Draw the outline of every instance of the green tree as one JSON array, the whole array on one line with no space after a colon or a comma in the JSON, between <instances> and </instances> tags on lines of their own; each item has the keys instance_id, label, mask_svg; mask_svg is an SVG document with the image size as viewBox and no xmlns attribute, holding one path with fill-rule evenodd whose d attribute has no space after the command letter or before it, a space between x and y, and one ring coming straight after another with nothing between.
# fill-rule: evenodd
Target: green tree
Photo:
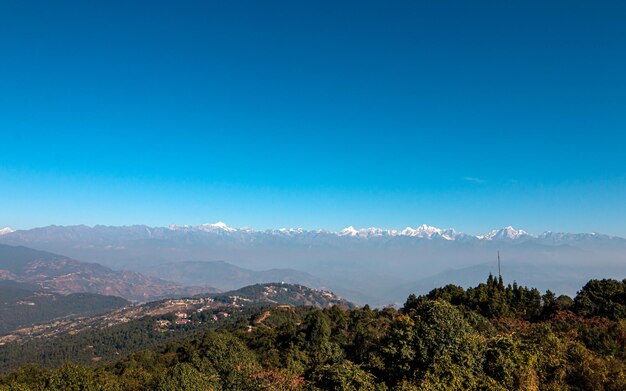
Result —
<instances>
[{"instance_id":1,"label":"green tree","mask_svg":"<svg viewBox=\"0 0 626 391\"><path fill-rule=\"evenodd\" d=\"M205 391L218 389L219 386L219 382L202 373L189 363L179 363L169 370L164 378L158 383L157 391L177 391L181 390L190 391Z\"/></svg>"},{"instance_id":2,"label":"green tree","mask_svg":"<svg viewBox=\"0 0 626 391\"><path fill-rule=\"evenodd\" d=\"M578 313L585 316L603 316L615 320L622 319L626 319L626 279L619 281L610 279L594 280L589 281L578 293L574 300L574 310Z\"/></svg>"},{"instance_id":3,"label":"green tree","mask_svg":"<svg viewBox=\"0 0 626 391\"><path fill-rule=\"evenodd\" d=\"M53 372L50 377L46 389L56 391L94 391L107 390L106 385L100 384L96 381L93 370L90 368L69 363L62 366Z\"/></svg>"},{"instance_id":4,"label":"green tree","mask_svg":"<svg viewBox=\"0 0 626 391\"><path fill-rule=\"evenodd\" d=\"M189 362L212 381L216 378L221 380L221 386L223 390L254 390L258 388L257 383L253 378L252 374L260 370L256 355L245 346L238 338L229 334L206 331L199 339L195 339L178 351L180 360Z\"/></svg>"},{"instance_id":5,"label":"green tree","mask_svg":"<svg viewBox=\"0 0 626 391\"><path fill-rule=\"evenodd\" d=\"M482 354L477 334L463 317L462 313L455 307L446 302L429 300L423 302L406 316L401 316L392 324L388 338L383 349L387 368L392 382L396 383L405 380L421 380L429 373L455 373L448 386L452 387L460 382L465 383L476 373L481 370Z\"/></svg>"},{"instance_id":6,"label":"green tree","mask_svg":"<svg viewBox=\"0 0 626 391\"><path fill-rule=\"evenodd\" d=\"M377 389L374 376L364 370L358 365L348 360L344 360L339 363L331 365L324 365L317 369L313 377L315 381L316 386L326 390L349 391L372 391Z\"/></svg>"},{"instance_id":7,"label":"green tree","mask_svg":"<svg viewBox=\"0 0 626 391\"><path fill-rule=\"evenodd\" d=\"M487 375L497 380L498 383L508 389L526 389L534 374L533 372L534 356L524 350L522 342L511 335L499 335L489 340L485 351L484 370Z\"/></svg>"}]
</instances>

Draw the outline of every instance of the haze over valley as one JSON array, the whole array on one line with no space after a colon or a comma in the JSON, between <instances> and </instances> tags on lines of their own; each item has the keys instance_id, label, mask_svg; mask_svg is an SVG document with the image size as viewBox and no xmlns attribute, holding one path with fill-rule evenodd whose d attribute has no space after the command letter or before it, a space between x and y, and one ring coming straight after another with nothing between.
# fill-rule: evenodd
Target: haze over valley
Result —
<instances>
[{"instance_id":1,"label":"haze over valley","mask_svg":"<svg viewBox=\"0 0 626 391\"><path fill-rule=\"evenodd\" d=\"M498 274L497 251L501 254L501 270L505 281L552 290L563 294L574 295L581 284L592 278L607 277L622 278L626 273L626 242L624 238L594 233L552 233L532 234L509 227L474 236L448 229L441 229L425 225L397 230L387 230L375 228L356 229L351 227L335 232L323 230L284 229L258 231L246 228L234 228L220 222L195 226L150 227L141 225L117 227L111 226L51 226L3 233L0 243L24 246L66 255L81 261L99 264L117 270L128 270L192 289L204 286L228 290L251 284L282 281L331 290L356 303L378 306L401 303L409 293L424 293L445 283L472 286L484 280L486 274ZM125 295L130 300L138 297Z\"/></svg>"}]
</instances>

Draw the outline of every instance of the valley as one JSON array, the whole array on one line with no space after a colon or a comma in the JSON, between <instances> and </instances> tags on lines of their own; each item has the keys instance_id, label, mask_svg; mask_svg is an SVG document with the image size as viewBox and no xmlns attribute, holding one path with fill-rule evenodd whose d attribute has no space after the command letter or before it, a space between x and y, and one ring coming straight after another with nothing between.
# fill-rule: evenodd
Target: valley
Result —
<instances>
[{"instance_id":1,"label":"valley","mask_svg":"<svg viewBox=\"0 0 626 391\"><path fill-rule=\"evenodd\" d=\"M436 280L468 286L480 282L486 273L497 273L496 252L502 253L502 269L507 280L529 285L554 289L559 293L574 295L578 286L591 278L610 276L620 278L626 274L626 239L594 233L577 234L548 232L533 234L507 227L480 235L470 235L451 229L442 229L426 225L399 230L347 228L339 231L291 229L261 230L231 227L222 223L195 226L152 227L148 226L53 226L10 232L0 236L0 243L25 246L67 255L83 261L95 262L116 270L127 270L183 286L210 286L224 291L255 283L282 281L330 290L356 303L378 306L401 303L408 292L425 293L434 286L424 282ZM155 292L125 293L134 300L145 300L146 296L159 298L157 287L162 283L150 284ZM161 291L180 289L170 285ZM589 259L594 259L593 266L589 266ZM480 272L471 272L479 266Z\"/></svg>"}]
</instances>

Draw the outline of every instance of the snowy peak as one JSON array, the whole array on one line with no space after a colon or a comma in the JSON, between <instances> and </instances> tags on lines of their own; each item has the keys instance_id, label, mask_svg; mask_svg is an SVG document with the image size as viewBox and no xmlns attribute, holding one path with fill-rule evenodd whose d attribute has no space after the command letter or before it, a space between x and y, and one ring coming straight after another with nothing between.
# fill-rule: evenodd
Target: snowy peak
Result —
<instances>
[{"instance_id":1,"label":"snowy peak","mask_svg":"<svg viewBox=\"0 0 626 391\"><path fill-rule=\"evenodd\" d=\"M281 228L277 230L278 233L283 234L291 235L298 234L302 234L306 232L303 228ZM271 231L272 230L268 231L271 232Z\"/></svg>"},{"instance_id":2,"label":"snowy peak","mask_svg":"<svg viewBox=\"0 0 626 391\"><path fill-rule=\"evenodd\" d=\"M387 229L383 229L374 227L358 229L352 226L347 227L335 233L338 236L345 236L366 238L377 237L395 237L402 236L429 239L439 238L447 240L455 240L456 236L463 235L458 233L453 229L442 229L424 224L416 228L408 227L401 230Z\"/></svg>"},{"instance_id":3,"label":"snowy peak","mask_svg":"<svg viewBox=\"0 0 626 391\"><path fill-rule=\"evenodd\" d=\"M234 232L238 230L236 228L232 228L228 226L224 223L220 221L217 222L213 224L203 224L199 226L198 225L198 229L205 231L215 231Z\"/></svg>"},{"instance_id":4,"label":"snowy peak","mask_svg":"<svg viewBox=\"0 0 626 391\"><path fill-rule=\"evenodd\" d=\"M187 231L191 229L192 229L192 227L188 225L182 225L172 224L167 228L174 231Z\"/></svg>"},{"instance_id":5,"label":"snowy peak","mask_svg":"<svg viewBox=\"0 0 626 391\"><path fill-rule=\"evenodd\" d=\"M367 237L378 236L382 236L390 233L390 231L381 229L382 228L369 227L371 228L362 229L359 231L361 235Z\"/></svg>"},{"instance_id":6,"label":"snowy peak","mask_svg":"<svg viewBox=\"0 0 626 391\"><path fill-rule=\"evenodd\" d=\"M212 224L209 223L196 226L184 225L178 225L174 224L167 227L171 230L176 231L182 231L186 232L191 231L219 232L235 232L239 230L228 226L224 223L219 221ZM241 229L246 232L250 232L252 230L246 229Z\"/></svg>"},{"instance_id":7,"label":"snowy peak","mask_svg":"<svg viewBox=\"0 0 626 391\"><path fill-rule=\"evenodd\" d=\"M532 236L523 230L517 230L510 226L497 230L491 230L488 234L479 236L476 238L485 240L504 239L515 240L524 237L528 237Z\"/></svg>"},{"instance_id":8,"label":"snowy peak","mask_svg":"<svg viewBox=\"0 0 626 391\"><path fill-rule=\"evenodd\" d=\"M347 227L338 232L338 235L341 236L357 236L359 232L359 231L354 228L353 226L348 226L350 227Z\"/></svg>"},{"instance_id":9,"label":"snowy peak","mask_svg":"<svg viewBox=\"0 0 626 391\"><path fill-rule=\"evenodd\" d=\"M199 232L210 234L247 236L268 235L277 235L289 237L314 237L320 234L332 236L365 239L388 238L401 237L428 240L463 241L477 240L482 241L509 241L533 239L540 240L547 243L555 243L569 241L619 239L611 236L593 233L582 233L578 234L566 233L560 233L548 231L538 235L531 234L521 229L516 229L510 226L495 230L483 235L472 235L459 232L452 228L444 229L425 224L419 225L416 229L409 226L400 230L373 227L365 228L357 228L350 226L338 231L329 231L321 229L315 230L300 228L291 228L269 229L260 231L244 227L234 228L220 221L212 224L203 224L195 226L185 225L170 225L168 230L192 233ZM0 229L0 236L14 231L9 228Z\"/></svg>"},{"instance_id":10,"label":"snowy peak","mask_svg":"<svg viewBox=\"0 0 626 391\"><path fill-rule=\"evenodd\" d=\"M403 236L415 237L420 238L433 239L438 238L446 240L456 240L457 238L465 235L456 231L455 229L451 228L447 229L443 229L423 224L415 229L408 227L400 231L398 235Z\"/></svg>"},{"instance_id":11,"label":"snowy peak","mask_svg":"<svg viewBox=\"0 0 626 391\"><path fill-rule=\"evenodd\" d=\"M425 225L427 224L423 224L414 230L412 227L407 227L401 231L400 230L400 235L405 236L425 238L430 238L436 235L440 235L444 232L442 229L431 226Z\"/></svg>"},{"instance_id":12,"label":"snowy peak","mask_svg":"<svg viewBox=\"0 0 626 391\"><path fill-rule=\"evenodd\" d=\"M357 228L350 226L335 232L323 230L308 230L301 228L282 228L274 230L256 231L249 228L237 228L231 227L220 221L212 224L204 224L196 226L182 225L169 225L170 230L187 232L200 231L210 233L229 233L283 235L306 235L312 233L318 234L322 233L342 237L372 238L377 237L399 237L403 236L410 237L428 239L433 239L454 240L458 237L467 236L452 229L443 229L423 224L415 228L407 227L402 230L388 229L384 229L375 227L363 228Z\"/></svg>"},{"instance_id":13,"label":"snowy peak","mask_svg":"<svg viewBox=\"0 0 626 391\"><path fill-rule=\"evenodd\" d=\"M13 229L9 227L5 227L0 229L0 236L3 235L8 234L14 232L14 230Z\"/></svg>"},{"instance_id":14,"label":"snowy peak","mask_svg":"<svg viewBox=\"0 0 626 391\"><path fill-rule=\"evenodd\" d=\"M418 231L427 233L431 234L436 233L440 233L443 231L442 229L427 225L428 224L421 224L417 229Z\"/></svg>"},{"instance_id":15,"label":"snowy peak","mask_svg":"<svg viewBox=\"0 0 626 391\"><path fill-rule=\"evenodd\" d=\"M441 237L442 238L446 240L456 240L457 238L465 236L465 234L457 232L455 229L451 228L444 230L440 233Z\"/></svg>"},{"instance_id":16,"label":"snowy peak","mask_svg":"<svg viewBox=\"0 0 626 391\"><path fill-rule=\"evenodd\" d=\"M381 236L387 232L379 228L365 228L357 229L352 226L350 226L343 229L336 234L339 236L344 236L359 237L366 238L374 236Z\"/></svg>"}]
</instances>

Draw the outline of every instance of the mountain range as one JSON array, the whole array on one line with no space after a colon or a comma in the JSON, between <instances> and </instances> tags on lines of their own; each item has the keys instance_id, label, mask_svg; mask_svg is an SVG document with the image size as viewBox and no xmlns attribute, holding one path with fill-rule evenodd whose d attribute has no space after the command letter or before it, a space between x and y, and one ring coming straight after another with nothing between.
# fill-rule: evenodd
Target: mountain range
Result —
<instances>
[{"instance_id":1,"label":"mountain range","mask_svg":"<svg viewBox=\"0 0 626 391\"><path fill-rule=\"evenodd\" d=\"M25 246L60 254L83 261L97 263L115 270L127 270L182 284L203 284L229 290L250 283L267 282L271 279L327 288L359 304L383 305L404 302L402 286L420 287L426 279L463 274L481 264L480 272L468 273L469 279L461 279L464 284L476 284L485 278L482 273L497 273L496 253L500 250L503 275L506 281L535 286L563 286L562 293L573 295L580 282L595 277L626 278L626 239L597 233L562 233L548 232L533 234L509 226L480 235L471 235L453 230L423 225L401 229L359 228L350 227L337 231L290 228L267 230L232 227L219 222L194 226L174 225L168 227L132 226L52 226L23 230L8 230L0 238L0 243ZM415 294L424 291L412 289Z\"/></svg>"},{"instance_id":2,"label":"mountain range","mask_svg":"<svg viewBox=\"0 0 626 391\"><path fill-rule=\"evenodd\" d=\"M193 226L189 225L171 225L167 227L152 227L143 225L123 226L106 226L98 225L91 227L83 225L73 226L51 226L17 231L9 227L0 229L0 236L4 235L25 240L33 236L43 236L50 240L62 238L69 239L86 238L94 234L111 238L122 231L131 238L165 238L181 233L202 233L232 236L242 238L262 235L283 236L312 236L326 235L330 236L367 238L378 237L408 237L422 239L461 240L477 240L481 241L502 240L515 240L532 239L552 241L560 241L593 239L626 240L619 237L592 232L588 233L570 233L546 231L540 234L532 234L520 229L516 229L511 226L492 230L485 234L473 235L457 231L453 228L443 229L423 224L414 228L408 226L404 229L358 228L350 226L338 231L332 231L323 229L311 230L300 228L287 228L260 230L244 227L231 227L220 221L216 223L210 223Z\"/></svg>"}]
</instances>

